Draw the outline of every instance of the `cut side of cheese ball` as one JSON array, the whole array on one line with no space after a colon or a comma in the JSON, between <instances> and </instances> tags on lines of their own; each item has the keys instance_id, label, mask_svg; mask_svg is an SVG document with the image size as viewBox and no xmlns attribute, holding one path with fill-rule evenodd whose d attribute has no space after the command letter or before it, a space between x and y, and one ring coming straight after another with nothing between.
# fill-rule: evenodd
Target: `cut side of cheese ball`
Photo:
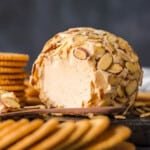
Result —
<instances>
[{"instance_id":1,"label":"cut side of cheese ball","mask_svg":"<svg viewBox=\"0 0 150 150\"><path fill-rule=\"evenodd\" d=\"M141 85L143 72L139 63L139 59L137 55L131 47L126 41L119 37L108 32L102 30L98 30L93 28L79 27L81 28L72 28L66 31L58 33L54 37L47 41L38 57L35 61L33 65L32 72L30 80L32 85L39 91L41 100L44 103L49 107L79 108L84 107L92 107L99 106L97 107L108 106L132 106L136 98L139 85Z\"/></svg>"}]
</instances>

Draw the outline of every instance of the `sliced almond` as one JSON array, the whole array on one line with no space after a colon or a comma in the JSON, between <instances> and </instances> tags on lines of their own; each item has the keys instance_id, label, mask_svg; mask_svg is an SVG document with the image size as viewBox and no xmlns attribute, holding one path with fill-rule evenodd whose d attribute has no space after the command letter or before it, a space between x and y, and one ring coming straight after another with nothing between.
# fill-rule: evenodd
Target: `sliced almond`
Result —
<instances>
[{"instance_id":1,"label":"sliced almond","mask_svg":"<svg viewBox=\"0 0 150 150\"><path fill-rule=\"evenodd\" d=\"M84 43L87 38L86 36L82 35L77 35L75 36L74 36L73 40L76 45L80 45Z\"/></svg>"},{"instance_id":2,"label":"sliced almond","mask_svg":"<svg viewBox=\"0 0 150 150\"><path fill-rule=\"evenodd\" d=\"M3 103L6 107L11 108L18 108L19 109L20 107L19 103L17 103L14 99L10 98L4 98L6 99L2 100Z\"/></svg>"},{"instance_id":3,"label":"sliced almond","mask_svg":"<svg viewBox=\"0 0 150 150\"><path fill-rule=\"evenodd\" d=\"M126 116L122 115L115 115L114 118L117 119L122 120L126 119Z\"/></svg>"},{"instance_id":4,"label":"sliced almond","mask_svg":"<svg viewBox=\"0 0 150 150\"><path fill-rule=\"evenodd\" d=\"M141 107L146 111L150 112L150 107L146 106Z\"/></svg>"},{"instance_id":5,"label":"sliced almond","mask_svg":"<svg viewBox=\"0 0 150 150\"><path fill-rule=\"evenodd\" d=\"M108 84L106 76L100 71L97 70L95 73L95 86L99 88L100 87L102 87L104 89L108 88Z\"/></svg>"},{"instance_id":6,"label":"sliced almond","mask_svg":"<svg viewBox=\"0 0 150 150\"><path fill-rule=\"evenodd\" d=\"M137 81L136 80L132 80L131 82L130 80L125 89L128 96L129 95L130 96L131 95L137 90L138 86Z\"/></svg>"},{"instance_id":7,"label":"sliced almond","mask_svg":"<svg viewBox=\"0 0 150 150\"><path fill-rule=\"evenodd\" d=\"M129 62L126 62L125 65L127 69L131 72L135 72L139 69L138 64Z\"/></svg>"},{"instance_id":8,"label":"sliced almond","mask_svg":"<svg viewBox=\"0 0 150 150\"><path fill-rule=\"evenodd\" d=\"M136 108L136 111L140 113L140 114L144 114L146 112L144 110L140 108Z\"/></svg>"},{"instance_id":9,"label":"sliced almond","mask_svg":"<svg viewBox=\"0 0 150 150\"><path fill-rule=\"evenodd\" d=\"M130 61L131 57L130 59L129 55L127 55L124 51L120 50L118 50L118 56L124 60L126 61Z\"/></svg>"},{"instance_id":10,"label":"sliced almond","mask_svg":"<svg viewBox=\"0 0 150 150\"><path fill-rule=\"evenodd\" d=\"M131 61L134 62L138 62L139 59L137 55L133 52L131 54Z\"/></svg>"},{"instance_id":11,"label":"sliced almond","mask_svg":"<svg viewBox=\"0 0 150 150\"><path fill-rule=\"evenodd\" d=\"M131 48L128 43L128 42L122 39L123 38L118 38L118 43L120 48L126 51L130 50L129 51L131 50Z\"/></svg>"},{"instance_id":12,"label":"sliced almond","mask_svg":"<svg viewBox=\"0 0 150 150\"><path fill-rule=\"evenodd\" d=\"M141 84L142 86L142 76L141 72L137 71L131 74L128 74L128 79L135 80L135 78L138 82L139 87Z\"/></svg>"},{"instance_id":13,"label":"sliced almond","mask_svg":"<svg viewBox=\"0 0 150 150\"><path fill-rule=\"evenodd\" d=\"M117 91L117 93L119 97L123 97L125 95L122 87L120 86L118 86Z\"/></svg>"},{"instance_id":14,"label":"sliced almond","mask_svg":"<svg viewBox=\"0 0 150 150\"><path fill-rule=\"evenodd\" d=\"M137 95L137 91L135 91L131 96L130 94L129 101L129 105L132 106L136 103L135 102Z\"/></svg>"},{"instance_id":15,"label":"sliced almond","mask_svg":"<svg viewBox=\"0 0 150 150\"><path fill-rule=\"evenodd\" d=\"M120 59L122 58L118 56L120 55L113 55L113 57L114 63L119 64L122 66L124 66L124 60L122 59Z\"/></svg>"},{"instance_id":16,"label":"sliced almond","mask_svg":"<svg viewBox=\"0 0 150 150\"><path fill-rule=\"evenodd\" d=\"M123 69L121 65L119 64L113 64L109 69L108 71L111 73L112 73L116 74L121 72Z\"/></svg>"},{"instance_id":17,"label":"sliced almond","mask_svg":"<svg viewBox=\"0 0 150 150\"><path fill-rule=\"evenodd\" d=\"M120 83L122 79L118 77L114 76L111 76L108 78L108 82L113 86L120 84Z\"/></svg>"},{"instance_id":18,"label":"sliced almond","mask_svg":"<svg viewBox=\"0 0 150 150\"><path fill-rule=\"evenodd\" d=\"M112 44L107 42L104 44L105 49L111 53L113 53L115 49L114 48Z\"/></svg>"},{"instance_id":19,"label":"sliced almond","mask_svg":"<svg viewBox=\"0 0 150 150\"><path fill-rule=\"evenodd\" d=\"M93 32L89 32L88 35L89 38L92 39L99 39L101 37L99 35Z\"/></svg>"},{"instance_id":20,"label":"sliced almond","mask_svg":"<svg viewBox=\"0 0 150 150\"><path fill-rule=\"evenodd\" d=\"M77 59L83 60L87 59L87 58L89 55L86 49L84 48L79 47L79 48L74 49L73 54Z\"/></svg>"},{"instance_id":21,"label":"sliced almond","mask_svg":"<svg viewBox=\"0 0 150 150\"><path fill-rule=\"evenodd\" d=\"M146 112L148 113L144 113L140 115L141 118L148 117L150 117L150 112Z\"/></svg>"},{"instance_id":22,"label":"sliced almond","mask_svg":"<svg viewBox=\"0 0 150 150\"><path fill-rule=\"evenodd\" d=\"M117 39L115 35L111 34L108 35L110 36L107 36L108 41L113 44L116 43Z\"/></svg>"},{"instance_id":23,"label":"sliced almond","mask_svg":"<svg viewBox=\"0 0 150 150\"><path fill-rule=\"evenodd\" d=\"M99 58L104 55L105 51L105 50L100 43L96 43L94 46L96 58Z\"/></svg>"},{"instance_id":24,"label":"sliced almond","mask_svg":"<svg viewBox=\"0 0 150 150\"><path fill-rule=\"evenodd\" d=\"M113 58L111 54L108 53L106 54L102 57L98 63L97 67L98 69L107 70L111 65L113 61Z\"/></svg>"},{"instance_id":25,"label":"sliced almond","mask_svg":"<svg viewBox=\"0 0 150 150\"><path fill-rule=\"evenodd\" d=\"M126 68L124 68L120 74L117 76L123 78L123 79L127 78L128 74L128 69Z\"/></svg>"},{"instance_id":26,"label":"sliced almond","mask_svg":"<svg viewBox=\"0 0 150 150\"><path fill-rule=\"evenodd\" d=\"M128 98L124 97L120 98L121 97L117 97L116 100L118 102L122 104L126 104L128 102Z\"/></svg>"},{"instance_id":27,"label":"sliced almond","mask_svg":"<svg viewBox=\"0 0 150 150\"><path fill-rule=\"evenodd\" d=\"M102 96L102 100L98 102L100 103L97 105L102 106L108 106L112 105L112 94L110 93L108 93Z\"/></svg>"},{"instance_id":28,"label":"sliced almond","mask_svg":"<svg viewBox=\"0 0 150 150\"><path fill-rule=\"evenodd\" d=\"M108 106L112 105L112 103L110 99L103 99L105 100L101 100L98 105L98 106L103 107L104 106Z\"/></svg>"}]
</instances>

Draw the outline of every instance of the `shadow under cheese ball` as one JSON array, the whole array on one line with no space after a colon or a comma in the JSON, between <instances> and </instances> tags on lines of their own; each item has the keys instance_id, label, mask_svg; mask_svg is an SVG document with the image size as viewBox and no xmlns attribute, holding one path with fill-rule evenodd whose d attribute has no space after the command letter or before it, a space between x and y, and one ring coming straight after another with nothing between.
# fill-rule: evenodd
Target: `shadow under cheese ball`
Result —
<instances>
[{"instance_id":1,"label":"shadow under cheese ball","mask_svg":"<svg viewBox=\"0 0 150 150\"><path fill-rule=\"evenodd\" d=\"M137 55L127 41L117 36L106 31L94 29L94 28L81 27L77 28L72 28L65 31L57 34L53 37L47 41L38 57L33 64L31 80L32 85L39 91L41 100L43 102L49 107L79 108L83 107L85 108L99 106L97 107L108 106L126 106L129 108L133 103L136 97L139 85L141 85L142 77L143 72L139 63L139 59Z\"/></svg>"}]
</instances>

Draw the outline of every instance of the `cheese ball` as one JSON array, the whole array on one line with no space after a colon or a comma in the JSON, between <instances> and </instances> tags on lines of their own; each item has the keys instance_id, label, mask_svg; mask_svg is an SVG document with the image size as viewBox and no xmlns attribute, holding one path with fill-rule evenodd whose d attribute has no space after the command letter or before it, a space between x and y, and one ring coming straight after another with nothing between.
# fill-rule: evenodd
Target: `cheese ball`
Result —
<instances>
[{"instance_id":1,"label":"cheese ball","mask_svg":"<svg viewBox=\"0 0 150 150\"><path fill-rule=\"evenodd\" d=\"M131 107L133 104L137 95L139 85L141 85L143 73L139 62L139 58L127 41L115 35L103 30L99 30L92 28L82 27L77 28L72 28L65 31L57 34L47 41L43 48L41 52L33 64L31 76L30 80L32 85L39 91L41 100L47 107L78 108L96 107L109 106L122 106Z\"/></svg>"}]
</instances>

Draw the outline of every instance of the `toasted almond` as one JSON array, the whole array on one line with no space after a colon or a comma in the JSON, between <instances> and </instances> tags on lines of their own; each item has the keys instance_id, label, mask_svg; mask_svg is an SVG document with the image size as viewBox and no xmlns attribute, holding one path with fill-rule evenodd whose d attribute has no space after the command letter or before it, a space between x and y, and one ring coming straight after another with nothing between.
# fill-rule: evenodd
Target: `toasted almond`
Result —
<instances>
[{"instance_id":1,"label":"toasted almond","mask_svg":"<svg viewBox=\"0 0 150 150\"><path fill-rule=\"evenodd\" d=\"M136 72L138 69L138 65L135 63L130 62L126 62L125 65L127 69L131 72Z\"/></svg>"},{"instance_id":2,"label":"toasted almond","mask_svg":"<svg viewBox=\"0 0 150 150\"><path fill-rule=\"evenodd\" d=\"M128 98L124 97L118 97L117 96L116 101L122 104L126 104L128 102Z\"/></svg>"},{"instance_id":3,"label":"toasted almond","mask_svg":"<svg viewBox=\"0 0 150 150\"><path fill-rule=\"evenodd\" d=\"M146 106L141 107L146 111L150 112L150 107Z\"/></svg>"},{"instance_id":4,"label":"toasted almond","mask_svg":"<svg viewBox=\"0 0 150 150\"><path fill-rule=\"evenodd\" d=\"M142 109L137 107L136 110L138 112L141 114L144 114L146 112Z\"/></svg>"},{"instance_id":5,"label":"toasted almond","mask_svg":"<svg viewBox=\"0 0 150 150\"><path fill-rule=\"evenodd\" d=\"M115 115L114 117L115 119L119 119L120 120L121 119L122 120L126 119L126 116L122 115Z\"/></svg>"},{"instance_id":6,"label":"toasted almond","mask_svg":"<svg viewBox=\"0 0 150 150\"><path fill-rule=\"evenodd\" d=\"M84 43L84 41L88 38L85 36L81 35L77 35L73 38L73 42L74 41L76 45L80 45Z\"/></svg>"},{"instance_id":7,"label":"toasted almond","mask_svg":"<svg viewBox=\"0 0 150 150\"><path fill-rule=\"evenodd\" d=\"M15 102L17 101L11 98L5 98L3 101L3 102L5 105L6 106L9 108L18 108L19 110L20 106L19 103Z\"/></svg>"},{"instance_id":8,"label":"toasted almond","mask_svg":"<svg viewBox=\"0 0 150 150\"><path fill-rule=\"evenodd\" d=\"M136 80L132 80L131 82L130 80L125 89L128 96L129 94L129 96L132 95L137 89L138 85Z\"/></svg>"},{"instance_id":9,"label":"toasted almond","mask_svg":"<svg viewBox=\"0 0 150 150\"><path fill-rule=\"evenodd\" d=\"M146 112L148 113L144 113L140 115L141 118L148 117L150 117L150 112Z\"/></svg>"},{"instance_id":10,"label":"toasted almond","mask_svg":"<svg viewBox=\"0 0 150 150\"><path fill-rule=\"evenodd\" d=\"M123 97L125 95L122 87L120 86L118 86L117 91L117 95L118 93L119 97Z\"/></svg>"},{"instance_id":11,"label":"toasted almond","mask_svg":"<svg viewBox=\"0 0 150 150\"><path fill-rule=\"evenodd\" d=\"M137 91L136 91L131 95L129 97L129 105L132 106L136 103L135 102L137 95Z\"/></svg>"},{"instance_id":12,"label":"toasted almond","mask_svg":"<svg viewBox=\"0 0 150 150\"><path fill-rule=\"evenodd\" d=\"M132 52L131 55L131 61L134 62L138 62L139 59L136 53Z\"/></svg>"},{"instance_id":13,"label":"toasted almond","mask_svg":"<svg viewBox=\"0 0 150 150\"><path fill-rule=\"evenodd\" d=\"M101 45L100 43L96 43L94 46L96 57L98 58L104 55L105 51L105 50Z\"/></svg>"},{"instance_id":14,"label":"toasted almond","mask_svg":"<svg viewBox=\"0 0 150 150\"><path fill-rule=\"evenodd\" d=\"M98 105L98 106L103 107L104 106L108 106L112 105L111 99L103 99L105 100L101 100Z\"/></svg>"},{"instance_id":15,"label":"toasted almond","mask_svg":"<svg viewBox=\"0 0 150 150\"><path fill-rule=\"evenodd\" d=\"M86 49L84 48L79 47L79 48L74 49L73 54L75 57L81 60L85 60L89 55Z\"/></svg>"},{"instance_id":16,"label":"toasted almond","mask_svg":"<svg viewBox=\"0 0 150 150\"><path fill-rule=\"evenodd\" d=\"M110 77L109 75L108 82L113 86L120 84L120 83L122 79L118 77L114 76L111 75Z\"/></svg>"},{"instance_id":17,"label":"toasted almond","mask_svg":"<svg viewBox=\"0 0 150 150\"><path fill-rule=\"evenodd\" d=\"M111 73L112 73L116 74L121 72L123 69L121 65L119 64L113 64L109 69L108 71Z\"/></svg>"},{"instance_id":18,"label":"toasted almond","mask_svg":"<svg viewBox=\"0 0 150 150\"><path fill-rule=\"evenodd\" d=\"M120 50L118 50L118 56L124 60L126 61L130 61L130 59L129 55L127 55L124 51Z\"/></svg>"},{"instance_id":19,"label":"toasted almond","mask_svg":"<svg viewBox=\"0 0 150 150\"><path fill-rule=\"evenodd\" d=\"M137 80L138 81L138 85L141 86L142 84L142 74L143 76L142 72L136 71L136 72L129 74L128 75L128 79L133 80Z\"/></svg>"},{"instance_id":20,"label":"toasted almond","mask_svg":"<svg viewBox=\"0 0 150 150\"><path fill-rule=\"evenodd\" d=\"M98 69L107 70L111 65L113 61L113 58L111 54L108 53L104 55L99 61L97 65L97 67Z\"/></svg>"},{"instance_id":21,"label":"toasted almond","mask_svg":"<svg viewBox=\"0 0 150 150\"><path fill-rule=\"evenodd\" d=\"M116 43L117 39L115 35L111 34L108 35L110 36L107 36L108 41L113 44Z\"/></svg>"},{"instance_id":22,"label":"toasted almond","mask_svg":"<svg viewBox=\"0 0 150 150\"><path fill-rule=\"evenodd\" d=\"M120 48L127 51L127 50L131 50L131 48L128 43L128 42L119 37L118 39L118 43Z\"/></svg>"},{"instance_id":23,"label":"toasted almond","mask_svg":"<svg viewBox=\"0 0 150 150\"><path fill-rule=\"evenodd\" d=\"M126 79L128 76L128 72L129 72L127 68L124 68L120 74L117 76L123 79Z\"/></svg>"},{"instance_id":24,"label":"toasted almond","mask_svg":"<svg viewBox=\"0 0 150 150\"><path fill-rule=\"evenodd\" d=\"M101 37L97 34L92 32L89 32L88 35L89 38L92 39L99 39Z\"/></svg>"},{"instance_id":25,"label":"toasted almond","mask_svg":"<svg viewBox=\"0 0 150 150\"><path fill-rule=\"evenodd\" d=\"M113 58L114 62L113 60L114 64L121 64L119 65L124 66L124 60L120 57L118 56L120 55L113 55Z\"/></svg>"},{"instance_id":26,"label":"toasted almond","mask_svg":"<svg viewBox=\"0 0 150 150\"><path fill-rule=\"evenodd\" d=\"M115 49L114 49L113 45L107 42L104 44L105 49L109 52L112 53L113 53Z\"/></svg>"}]
</instances>

